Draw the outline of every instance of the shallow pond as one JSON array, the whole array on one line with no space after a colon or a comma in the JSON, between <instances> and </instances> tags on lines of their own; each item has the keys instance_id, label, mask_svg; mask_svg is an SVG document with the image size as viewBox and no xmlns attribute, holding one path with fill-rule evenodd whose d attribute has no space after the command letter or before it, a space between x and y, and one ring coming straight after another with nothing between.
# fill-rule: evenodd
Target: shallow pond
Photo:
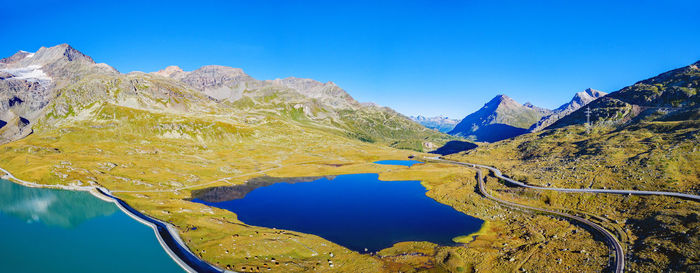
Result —
<instances>
[{"instance_id":1,"label":"shallow pond","mask_svg":"<svg viewBox=\"0 0 700 273\"><path fill-rule=\"evenodd\" d=\"M398 242L409 241L428 241L443 245L454 245L452 238L476 232L484 222L477 218L459 212L426 196L426 189L417 181L380 181L377 174L351 174L332 177L286 178L292 183L284 183L285 178L267 178L267 183L256 180L237 186L212 188L196 192L193 201L220 208L229 210L237 214L239 219L247 224L314 234L358 252L373 252L389 247Z\"/></svg>"},{"instance_id":2,"label":"shallow pond","mask_svg":"<svg viewBox=\"0 0 700 273\"><path fill-rule=\"evenodd\" d=\"M134 220L125 214L112 203L105 202L86 192L33 188L22 186L0 178L0 272L184 272L166 253L158 242L152 229Z\"/></svg>"},{"instance_id":3,"label":"shallow pond","mask_svg":"<svg viewBox=\"0 0 700 273\"><path fill-rule=\"evenodd\" d=\"M411 167L411 166L416 164L425 163L420 161L414 160L379 160L381 161L376 161L372 163L384 165L398 165Z\"/></svg>"}]
</instances>

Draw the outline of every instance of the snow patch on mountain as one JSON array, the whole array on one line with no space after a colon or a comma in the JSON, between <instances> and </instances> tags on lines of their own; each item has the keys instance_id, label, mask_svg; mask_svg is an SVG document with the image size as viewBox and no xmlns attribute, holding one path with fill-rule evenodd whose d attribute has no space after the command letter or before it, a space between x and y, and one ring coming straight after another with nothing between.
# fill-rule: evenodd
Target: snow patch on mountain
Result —
<instances>
[{"instance_id":1,"label":"snow patch on mountain","mask_svg":"<svg viewBox=\"0 0 700 273\"><path fill-rule=\"evenodd\" d=\"M37 65L31 65L29 66L16 68L4 69L0 69L0 72L4 72L13 75L12 79L18 79L32 81L50 81L53 79L47 75L41 68L41 66Z\"/></svg>"}]
</instances>

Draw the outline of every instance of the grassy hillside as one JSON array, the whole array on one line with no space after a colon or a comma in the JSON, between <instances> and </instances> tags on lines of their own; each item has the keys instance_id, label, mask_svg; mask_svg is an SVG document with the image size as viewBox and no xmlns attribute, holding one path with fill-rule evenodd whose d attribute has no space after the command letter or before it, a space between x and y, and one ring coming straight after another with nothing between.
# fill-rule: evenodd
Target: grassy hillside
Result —
<instances>
[{"instance_id":1,"label":"grassy hillside","mask_svg":"<svg viewBox=\"0 0 700 273\"><path fill-rule=\"evenodd\" d=\"M480 147L474 150L449 156L453 160L493 165L515 179L534 185L571 188L604 188L682 192L700 194L700 110L697 106L698 68L696 63L635 84L590 103L594 118L590 134L586 134L585 117L581 109L555 123L550 130L525 135ZM629 269L648 272L668 270L684 272L700 270L697 263L700 259L700 224L697 219L700 206L697 202L663 197L632 197L601 194L571 194L510 188L503 186L501 191L514 200L544 207L567 208L603 217L608 228L616 231L630 253L628 260Z\"/></svg>"}]
</instances>

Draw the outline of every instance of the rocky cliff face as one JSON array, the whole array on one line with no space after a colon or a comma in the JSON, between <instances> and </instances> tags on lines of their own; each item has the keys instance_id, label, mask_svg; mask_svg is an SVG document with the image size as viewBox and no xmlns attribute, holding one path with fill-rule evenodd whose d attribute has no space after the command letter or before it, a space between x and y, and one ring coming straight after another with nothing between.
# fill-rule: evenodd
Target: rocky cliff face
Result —
<instances>
[{"instance_id":1,"label":"rocky cliff face","mask_svg":"<svg viewBox=\"0 0 700 273\"><path fill-rule=\"evenodd\" d=\"M486 142L493 142L513 137L527 132L528 128L544 116L550 114L552 111L542 108L536 107L528 103L521 105L511 98L504 95L499 95L485 104L481 109L465 117L449 134Z\"/></svg>"},{"instance_id":2,"label":"rocky cliff face","mask_svg":"<svg viewBox=\"0 0 700 273\"><path fill-rule=\"evenodd\" d=\"M571 101L553 110L551 114L544 117L530 127L529 130L533 132L539 131L549 126L558 120L567 115L575 111L593 101L608 94L607 93L593 89L589 88L581 92L577 92Z\"/></svg>"}]
</instances>

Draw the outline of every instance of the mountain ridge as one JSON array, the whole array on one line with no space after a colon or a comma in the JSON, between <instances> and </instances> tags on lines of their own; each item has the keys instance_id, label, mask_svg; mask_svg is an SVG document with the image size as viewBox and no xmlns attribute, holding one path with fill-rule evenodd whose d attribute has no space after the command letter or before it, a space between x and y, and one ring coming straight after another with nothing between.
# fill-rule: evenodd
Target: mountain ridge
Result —
<instances>
[{"instance_id":1,"label":"mountain ridge","mask_svg":"<svg viewBox=\"0 0 700 273\"><path fill-rule=\"evenodd\" d=\"M460 121L456 119L451 119L446 116L442 116L428 117L420 115L415 116L410 116L411 119L426 127L427 128L434 129L441 132L446 133L452 130Z\"/></svg>"},{"instance_id":2,"label":"mountain ridge","mask_svg":"<svg viewBox=\"0 0 700 273\"><path fill-rule=\"evenodd\" d=\"M593 126L622 125L640 119L657 119L661 116L665 116L678 111L692 111L700 106L700 97L697 93L697 89L700 85L700 61L692 64L665 72L653 77L640 81L609 94L588 104L591 111L591 122ZM547 129L555 129L573 125L580 125L586 123L586 114L584 109L579 109L551 124Z\"/></svg>"},{"instance_id":3,"label":"mountain ridge","mask_svg":"<svg viewBox=\"0 0 700 273\"><path fill-rule=\"evenodd\" d=\"M545 128L554 123L561 118L575 111L593 101L603 96L607 95L607 93L597 90L590 88L588 88L583 91L576 93L572 99L568 102L553 110L551 114L545 116L529 128L529 132L534 132L539 131Z\"/></svg>"},{"instance_id":4,"label":"mountain ridge","mask_svg":"<svg viewBox=\"0 0 700 273\"><path fill-rule=\"evenodd\" d=\"M151 111L171 113L199 113L203 114L237 112L257 115L259 120L264 116L275 115L277 119L319 129L326 128L350 137L371 142L381 142L391 146L420 150L439 145L451 137L426 129L404 116L387 107L379 107L364 105L356 101L344 90L331 82L323 83L314 80L291 77L273 80L257 80L246 74L242 69L216 65L206 65L192 71L184 71L176 66L170 66L160 71L150 73L134 72L123 74L105 64L98 64L90 57L66 44L51 47L42 47L35 53L19 52L1 61L0 66L0 103L0 119L4 122L0 136L0 143L16 140L25 136L33 130L48 127L54 128L81 115L92 105L107 103ZM22 130L9 128L14 122L6 122L15 114L30 121L16 125L26 127Z\"/></svg>"}]
</instances>

